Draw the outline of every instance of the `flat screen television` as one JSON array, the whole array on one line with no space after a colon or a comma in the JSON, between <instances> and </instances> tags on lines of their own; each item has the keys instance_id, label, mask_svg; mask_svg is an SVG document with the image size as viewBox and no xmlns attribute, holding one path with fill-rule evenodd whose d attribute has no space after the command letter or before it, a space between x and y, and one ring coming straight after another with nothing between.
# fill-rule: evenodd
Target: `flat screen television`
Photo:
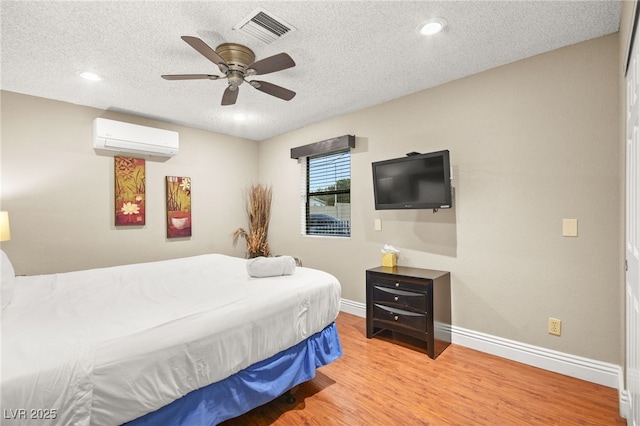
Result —
<instances>
[{"instance_id":1,"label":"flat screen television","mask_svg":"<svg viewBox=\"0 0 640 426\"><path fill-rule=\"evenodd\" d=\"M438 209L451 208L452 202L449 150L445 150L429 153L408 155L404 157L381 161L372 163L375 210L406 209Z\"/></svg>"}]
</instances>

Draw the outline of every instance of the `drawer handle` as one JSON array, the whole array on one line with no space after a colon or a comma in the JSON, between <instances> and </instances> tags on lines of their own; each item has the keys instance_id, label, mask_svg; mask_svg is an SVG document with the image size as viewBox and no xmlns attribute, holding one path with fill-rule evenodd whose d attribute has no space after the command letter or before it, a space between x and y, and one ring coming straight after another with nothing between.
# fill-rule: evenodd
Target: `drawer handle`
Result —
<instances>
[{"instance_id":1,"label":"drawer handle","mask_svg":"<svg viewBox=\"0 0 640 426\"><path fill-rule=\"evenodd\" d=\"M396 295L394 298L394 302L395 300L397 302L399 299L398 295L397 297Z\"/></svg>"},{"instance_id":2,"label":"drawer handle","mask_svg":"<svg viewBox=\"0 0 640 426\"><path fill-rule=\"evenodd\" d=\"M394 317L395 322L396 321L397 321L399 317L396 315Z\"/></svg>"},{"instance_id":3,"label":"drawer handle","mask_svg":"<svg viewBox=\"0 0 640 426\"><path fill-rule=\"evenodd\" d=\"M399 287L400 283L396 282L395 285L397 287Z\"/></svg>"}]
</instances>

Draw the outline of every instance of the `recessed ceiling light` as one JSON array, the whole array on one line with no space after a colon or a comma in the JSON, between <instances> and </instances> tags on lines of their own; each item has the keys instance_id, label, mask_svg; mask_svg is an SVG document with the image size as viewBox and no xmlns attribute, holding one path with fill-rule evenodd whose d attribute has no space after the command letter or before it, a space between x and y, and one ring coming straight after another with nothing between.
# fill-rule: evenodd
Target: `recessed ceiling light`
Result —
<instances>
[{"instance_id":1,"label":"recessed ceiling light","mask_svg":"<svg viewBox=\"0 0 640 426\"><path fill-rule=\"evenodd\" d=\"M417 29L420 34L425 35L433 35L440 32L445 28L447 21L443 18L433 18L422 22Z\"/></svg>"},{"instance_id":2,"label":"recessed ceiling light","mask_svg":"<svg viewBox=\"0 0 640 426\"><path fill-rule=\"evenodd\" d=\"M84 71L86 72L79 72L79 75L83 78L87 80L94 81L101 81L102 79L102 77L97 74L90 72Z\"/></svg>"}]
</instances>

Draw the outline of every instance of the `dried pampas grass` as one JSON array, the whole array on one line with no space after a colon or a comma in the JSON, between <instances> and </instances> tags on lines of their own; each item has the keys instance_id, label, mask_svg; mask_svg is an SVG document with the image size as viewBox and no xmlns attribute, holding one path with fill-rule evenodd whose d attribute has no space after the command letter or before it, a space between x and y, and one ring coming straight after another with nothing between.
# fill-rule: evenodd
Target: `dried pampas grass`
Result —
<instances>
[{"instance_id":1,"label":"dried pampas grass","mask_svg":"<svg viewBox=\"0 0 640 426\"><path fill-rule=\"evenodd\" d=\"M249 220L249 227L248 231L243 228L236 229L233 234L233 244L236 245L239 238L242 237L246 240L247 248L247 258L252 258L260 256L270 257L270 250L267 237L270 217L270 212L272 196L272 188L262 185L256 184L251 186L247 192L247 212Z\"/></svg>"}]
</instances>

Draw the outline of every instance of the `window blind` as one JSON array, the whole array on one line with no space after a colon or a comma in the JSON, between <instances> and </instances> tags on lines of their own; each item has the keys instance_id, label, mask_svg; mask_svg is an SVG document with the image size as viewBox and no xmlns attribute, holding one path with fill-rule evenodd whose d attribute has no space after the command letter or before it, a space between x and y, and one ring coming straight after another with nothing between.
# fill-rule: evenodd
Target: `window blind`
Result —
<instances>
[{"instance_id":1,"label":"window blind","mask_svg":"<svg viewBox=\"0 0 640 426\"><path fill-rule=\"evenodd\" d=\"M350 151L347 150L321 155L307 157L305 163L306 184L303 192L305 197L303 234L310 235L339 236L346 237L350 236L350 221L351 215L350 194L351 174Z\"/></svg>"}]
</instances>

